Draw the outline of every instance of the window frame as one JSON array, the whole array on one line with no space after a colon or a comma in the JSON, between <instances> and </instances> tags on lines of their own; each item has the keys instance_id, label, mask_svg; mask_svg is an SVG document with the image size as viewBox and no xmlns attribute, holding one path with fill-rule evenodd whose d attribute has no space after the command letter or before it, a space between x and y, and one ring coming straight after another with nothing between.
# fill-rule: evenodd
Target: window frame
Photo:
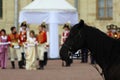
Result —
<instances>
[{"instance_id":1,"label":"window frame","mask_svg":"<svg viewBox=\"0 0 120 80\"><path fill-rule=\"evenodd\" d=\"M104 4L105 2L104 7L104 16L102 17L99 16L99 8L100 10L99 4L99 0L97 0L96 7L96 12L97 10L96 16L98 20L112 20L113 18L113 4L112 2L112 7L108 7L107 4L107 0L104 0ZM107 16L107 14L106 14L108 9L109 9L112 8L112 16L110 17L111 16ZM113 1L114 0L112 0L112 1Z\"/></svg>"}]
</instances>

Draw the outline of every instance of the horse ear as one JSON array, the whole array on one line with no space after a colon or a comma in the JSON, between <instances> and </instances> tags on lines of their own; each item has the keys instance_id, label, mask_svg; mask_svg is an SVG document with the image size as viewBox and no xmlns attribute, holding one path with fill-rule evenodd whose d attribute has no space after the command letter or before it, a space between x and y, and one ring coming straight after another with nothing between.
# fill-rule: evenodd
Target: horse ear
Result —
<instances>
[{"instance_id":1,"label":"horse ear","mask_svg":"<svg viewBox=\"0 0 120 80\"><path fill-rule=\"evenodd\" d=\"M80 20L79 25L80 25L79 28L82 27L84 27L84 20Z\"/></svg>"},{"instance_id":2,"label":"horse ear","mask_svg":"<svg viewBox=\"0 0 120 80\"><path fill-rule=\"evenodd\" d=\"M84 25L84 20L80 20L79 24L82 26Z\"/></svg>"}]
</instances>

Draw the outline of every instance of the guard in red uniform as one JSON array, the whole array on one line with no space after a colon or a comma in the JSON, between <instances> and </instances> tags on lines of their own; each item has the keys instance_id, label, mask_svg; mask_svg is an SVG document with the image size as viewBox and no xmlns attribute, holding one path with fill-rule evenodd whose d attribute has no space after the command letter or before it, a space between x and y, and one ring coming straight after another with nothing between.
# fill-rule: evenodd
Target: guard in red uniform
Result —
<instances>
[{"instance_id":1,"label":"guard in red uniform","mask_svg":"<svg viewBox=\"0 0 120 80\"><path fill-rule=\"evenodd\" d=\"M46 46L47 38L47 34L45 30L46 26L44 25L40 25L39 28L39 34L37 36L38 46L38 50L39 64L39 68L37 68L43 70L44 68L44 63L45 65L44 61L45 59L44 58L44 54L46 50L45 48Z\"/></svg>"},{"instance_id":2,"label":"guard in red uniform","mask_svg":"<svg viewBox=\"0 0 120 80\"><path fill-rule=\"evenodd\" d=\"M113 37L112 29L110 25L108 25L107 28L108 32L107 30L107 34L109 37Z\"/></svg>"},{"instance_id":3,"label":"guard in red uniform","mask_svg":"<svg viewBox=\"0 0 120 80\"><path fill-rule=\"evenodd\" d=\"M18 64L19 68L22 69L23 69L22 65L21 56L20 50L19 39L19 35L16 30L16 27L11 27L11 34L9 34L9 41L11 42L10 47L10 55L11 59L9 60L11 60L12 68L15 69L15 57L17 54Z\"/></svg>"},{"instance_id":4,"label":"guard in red uniform","mask_svg":"<svg viewBox=\"0 0 120 80\"><path fill-rule=\"evenodd\" d=\"M64 30L62 34L61 41L61 45L63 45L69 35L70 31L70 27L69 29L70 26L67 24L65 24L63 28ZM66 63L66 67L69 67L70 65L73 61L72 57L72 53L70 53ZM62 66L64 66L63 63L64 65L64 60L62 63Z\"/></svg>"},{"instance_id":5,"label":"guard in red uniform","mask_svg":"<svg viewBox=\"0 0 120 80\"><path fill-rule=\"evenodd\" d=\"M62 34L62 38L61 43L62 45L66 40L69 35L70 31L70 30L69 26L66 24L65 24L63 28L64 30Z\"/></svg>"},{"instance_id":6,"label":"guard in red uniform","mask_svg":"<svg viewBox=\"0 0 120 80\"><path fill-rule=\"evenodd\" d=\"M19 43L22 56L22 61L24 66L25 64L25 49L24 45L27 40L27 29L26 31L27 25L22 25L21 27L22 29L19 34Z\"/></svg>"}]
</instances>

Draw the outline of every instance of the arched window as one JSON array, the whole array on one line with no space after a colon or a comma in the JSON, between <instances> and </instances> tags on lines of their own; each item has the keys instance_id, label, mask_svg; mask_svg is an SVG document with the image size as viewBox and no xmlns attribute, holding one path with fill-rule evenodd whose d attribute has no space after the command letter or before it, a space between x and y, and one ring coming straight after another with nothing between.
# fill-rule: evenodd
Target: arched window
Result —
<instances>
[{"instance_id":1,"label":"arched window","mask_svg":"<svg viewBox=\"0 0 120 80\"><path fill-rule=\"evenodd\" d=\"M3 5L2 1L4 0L0 0L0 18L2 18L3 14Z\"/></svg>"},{"instance_id":2,"label":"arched window","mask_svg":"<svg viewBox=\"0 0 120 80\"><path fill-rule=\"evenodd\" d=\"M97 0L97 18L100 19L112 19L113 17L113 0Z\"/></svg>"}]
</instances>

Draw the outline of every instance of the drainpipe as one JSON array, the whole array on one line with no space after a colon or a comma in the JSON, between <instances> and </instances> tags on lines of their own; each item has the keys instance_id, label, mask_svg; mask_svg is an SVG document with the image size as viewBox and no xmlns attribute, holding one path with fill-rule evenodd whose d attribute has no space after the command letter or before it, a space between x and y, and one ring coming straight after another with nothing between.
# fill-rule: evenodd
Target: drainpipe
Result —
<instances>
[{"instance_id":1,"label":"drainpipe","mask_svg":"<svg viewBox=\"0 0 120 80\"><path fill-rule=\"evenodd\" d=\"M14 24L17 30L18 30L18 18L19 20L18 16L19 18L18 9L18 0L14 0L14 2L15 8L14 6L15 12L14 11L15 15L14 19L15 17L14 21Z\"/></svg>"},{"instance_id":2,"label":"drainpipe","mask_svg":"<svg viewBox=\"0 0 120 80\"><path fill-rule=\"evenodd\" d=\"M78 0L74 0L74 5L78 12Z\"/></svg>"}]
</instances>

